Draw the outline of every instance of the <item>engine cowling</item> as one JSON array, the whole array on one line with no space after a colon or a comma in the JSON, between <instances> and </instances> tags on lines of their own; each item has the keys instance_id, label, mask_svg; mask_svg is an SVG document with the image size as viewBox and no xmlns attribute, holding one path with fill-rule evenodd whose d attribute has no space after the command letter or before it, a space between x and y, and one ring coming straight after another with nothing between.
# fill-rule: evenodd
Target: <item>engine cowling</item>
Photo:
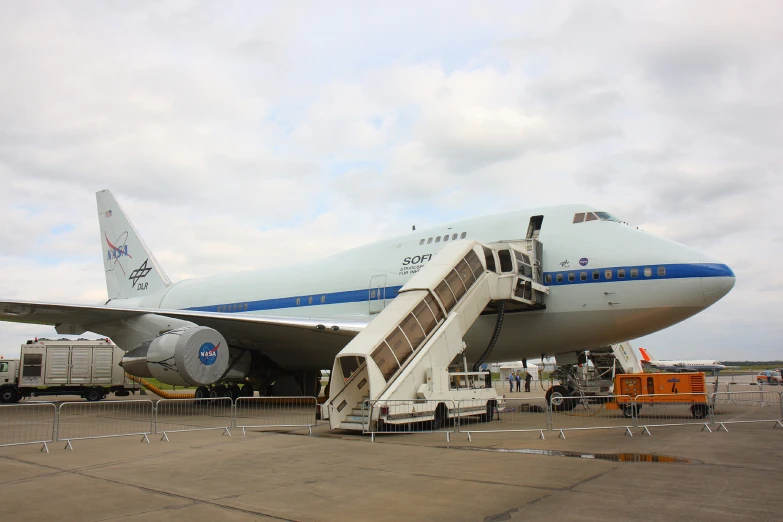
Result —
<instances>
[{"instance_id":1,"label":"engine cowling","mask_svg":"<svg viewBox=\"0 0 783 522\"><path fill-rule=\"evenodd\" d=\"M229 364L229 348L223 336L214 329L200 326L180 328L166 332L151 340L143 343L125 354L120 364L127 373L139 377L151 377L166 384L182 386L197 386L208 385L220 380L224 376Z\"/></svg>"}]
</instances>

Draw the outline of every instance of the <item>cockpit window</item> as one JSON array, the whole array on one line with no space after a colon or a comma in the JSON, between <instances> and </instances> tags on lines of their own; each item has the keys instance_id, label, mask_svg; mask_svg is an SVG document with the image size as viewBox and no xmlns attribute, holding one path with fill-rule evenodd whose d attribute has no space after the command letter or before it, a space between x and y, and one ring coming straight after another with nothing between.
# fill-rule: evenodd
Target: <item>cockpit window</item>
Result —
<instances>
[{"instance_id":1,"label":"cockpit window","mask_svg":"<svg viewBox=\"0 0 783 522\"><path fill-rule=\"evenodd\" d=\"M595 213L598 217L600 219L604 221L608 221L621 222L621 220L614 216L606 212L595 212Z\"/></svg>"},{"instance_id":2,"label":"cockpit window","mask_svg":"<svg viewBox=\"0 0 783 522\"><path fill-rule=\"evenodd\" d=\"M583 212L579 213L575 213L573 220L573 224L596 220L607 221L622 222L620 219L606 212Z\"/></svg>"}]
</instances>

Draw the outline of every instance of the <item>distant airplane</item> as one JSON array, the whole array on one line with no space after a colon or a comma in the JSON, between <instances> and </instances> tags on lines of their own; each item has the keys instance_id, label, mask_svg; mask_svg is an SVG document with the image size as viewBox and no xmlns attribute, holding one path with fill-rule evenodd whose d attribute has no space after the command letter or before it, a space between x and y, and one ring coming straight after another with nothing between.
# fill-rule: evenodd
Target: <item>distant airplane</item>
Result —
<instances>
[{"instance_id":1,"label":"distant airplane","mask_svg":"<svg viewBox=\"0 0 783 522\"><path fill-rule=\"evenodd\" d=\"M680 372L696 371L703 372L710 372L717 373L727 367L718 361L712 360L659 360L654 357L644 348L638 348L643 358L642 363L643 367L650 367L661 371Z\"/></svg>"},{"instance_id":2,"label":"distant airplane","mask_svg":"<svg viewBox=\"0 0 783 522\"><path fill-rule=\"evenodd\" d=\"M79 335L88 330L106 336L128 352L122 364L127 372L142 377L152 377L169 384L199 386L196 394L236 392L242 383L247 393L274 385L274 394L317 394L322 369L331 368L336 354L394 300L401 287L448 243L465 239L488 243L502 241L539 241L541 264L534 269L549 291L539 309L506 313L502 331L487 363L553 355L564 365L579 352L636 338L664 329L699 313L726 295L734 286L735 276L730 267L683 245L636 230L610 214L581 204L522 210L474 218L415 231L312 261L281 248L277 251L280 267L171 282L110 191L97 192L97 213L109 301L96 305L0 300L0 321L53 325L58 333ZM489 307L464 336L467 357L478 358L494 334L498 309ZM492 260L492 271L509 272L510 260ZM322 242L323 251L343 249L341 245Z\"/></svg>"}]
</instances>

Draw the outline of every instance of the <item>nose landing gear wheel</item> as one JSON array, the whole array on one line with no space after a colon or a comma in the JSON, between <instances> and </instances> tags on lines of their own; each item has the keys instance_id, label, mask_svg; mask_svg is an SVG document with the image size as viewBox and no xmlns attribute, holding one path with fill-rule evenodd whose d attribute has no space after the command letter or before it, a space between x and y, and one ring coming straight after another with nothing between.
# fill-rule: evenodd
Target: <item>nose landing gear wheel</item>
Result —
<instances>
[{"instance_id":1,"label":"nose landing gear wheel","mask_svg":"<svg viewBox=\"0 0 783 522\"><path fill-rule=\"evenodd\" d=\"M563 412L564 411L571 411L576 405L576 400L572 398L567 398L569 395L568 389L560 385L556 385L549 389L545 395L547 403L551 405L553 411Z\"/></svg>"}]
</instances>

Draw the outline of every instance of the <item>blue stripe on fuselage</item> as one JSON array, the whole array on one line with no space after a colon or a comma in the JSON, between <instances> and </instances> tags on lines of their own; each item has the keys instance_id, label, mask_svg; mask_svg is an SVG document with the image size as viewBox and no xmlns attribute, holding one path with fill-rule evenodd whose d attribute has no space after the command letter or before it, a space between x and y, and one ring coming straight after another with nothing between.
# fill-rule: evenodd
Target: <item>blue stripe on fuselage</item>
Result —
<instances>
[{"instance_id":1,"label":"blue stripe on fuselage","mask_svg":"<svg viewBox=\"0 0 783 522\"><path fill-rule=\"evenodd\" d=\"M607 283L670 279L716 277L735 277L733 271L725 264L706 263L702 264L672 264L606 267L600 268L586 267L575 270L568 270L544 273L544 282L545 286L561 286L594 283ZM287 297L186 308L185 310L230 313L285 309L312 306L364 302L370 301L370 289L365 289ZM385 299L389 300L395 297L402 286L394 286L385 288ZM638 269L638 276L634 278L629 277L632 269ZM621 268L625 270L625 278L618 278L618 272ZM665 275L658 275L658 267L665 267ZM651 276L644 276L644 268L650 268ZM557 274L563 274L563 282L557 282ZM607 279L605 273L612 270L612 279ZM581 280L580 275L584 271L587 275L587 280ZM575 278L573 282L567 280L570 273L574 274ZM598 271L598 279L593 279L593 274ZM546 282L546 276L551 276L551 282Z\"/></svg>"}]
</instances>

